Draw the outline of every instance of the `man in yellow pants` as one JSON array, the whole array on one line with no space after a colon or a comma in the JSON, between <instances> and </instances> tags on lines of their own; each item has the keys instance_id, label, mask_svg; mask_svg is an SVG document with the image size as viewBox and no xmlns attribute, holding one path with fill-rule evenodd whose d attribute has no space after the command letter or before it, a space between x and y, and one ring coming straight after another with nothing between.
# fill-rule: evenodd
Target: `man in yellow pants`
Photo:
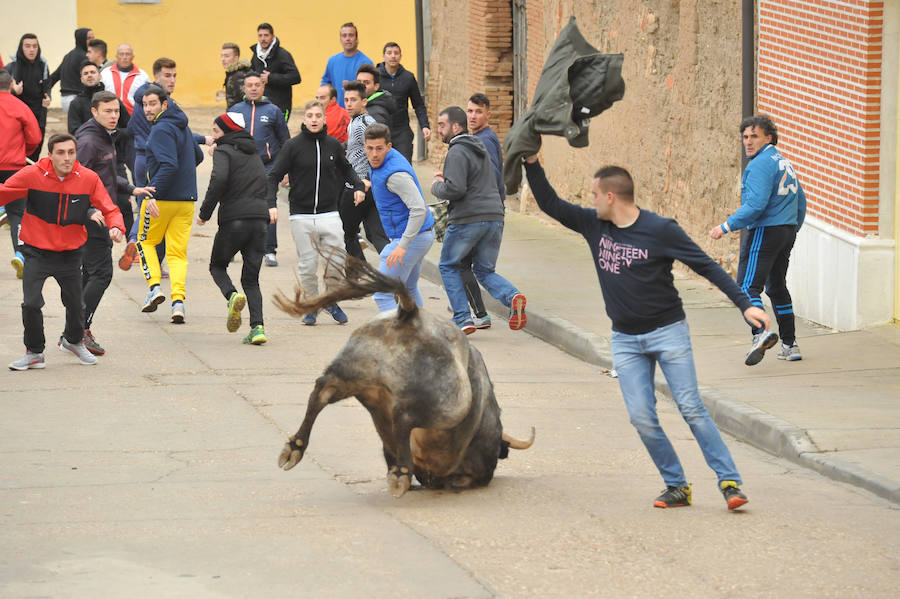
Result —
<instances>
[{"instance_id":1,"label":"man in yellow pants","mask_svg":"<svg viewBox=\"0 0 900 599\"><path fill-rule=\"evenodd\" d=\"M187 270L187 248L197 195L196 166L202 161L203 156L188 126L187 116L177 105L169 102L166 92L156 85L150 85L144 93L142 101L145 118L152 124L146 148L146 156L150 179L150 187L155 188L155 195L142 202L138 247L143 273L149 285L149 291L141 312L154 312L166 298L160 290L160 266L154 247L165 238L167 258L169 264L173 323L180 324L185 321L185 282Z\"/></svg>"}]
</instances>

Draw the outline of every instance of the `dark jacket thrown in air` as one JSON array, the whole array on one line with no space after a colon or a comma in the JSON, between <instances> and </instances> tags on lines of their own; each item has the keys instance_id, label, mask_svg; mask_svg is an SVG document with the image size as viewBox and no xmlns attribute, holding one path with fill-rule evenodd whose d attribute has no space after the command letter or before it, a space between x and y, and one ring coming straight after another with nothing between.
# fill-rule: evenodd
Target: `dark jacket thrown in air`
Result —
<instances>
[{"instance_id":1,"label":"dark jacket thrown in air","mask_svg":"<svg viewBox=\"0 0 900 599\"><path fill-rule=\"evenodd\" d=\"M378 64L377 68L381 74L380 79L381 89L393 95L396 107L390 127L391 131L401 131L410 126L408 108L411 100L420 128L430 128L427 112L427 108L421 95L418 84L413 74L405 69L402 64L398 66L398 72L394 75L389 75L384 62Z\"/></svg>"},{"instance_id":2,"label":"dark jacket thrown in air","mask_svg":"<svg viewBox=\"0 0 900 599\"><path fill-rule=\"evenodd\" d=\"M80 28L75 31L75 38L76 46L66 54L58 68L50 76L50 87L60 81L60 90L62 95L77 95L82 89L80 78L81 63L86 59L87 45L87 33L92 29L88 28Z\"/></svg>"},{"instance_id":3,"label":"dark jacket thrown in air","mask_svg":"<svg viewBox=\"0 0 900 599\"><path fill-rule=\"evenodd\" d=\"M97 173L111 199L116 197L118 191L130 195L133 189L126 178L117 173L117 138L121 133L118 129L110 132L95 119L91 117L74 132L77 142L77 160L85 167ZM111 247L112 243L106 227L102 227L90 221L86 226L89 236L105 240Z\"/></svg>"},{"instance_id":4,"label":"dark jacket thrown in air","mask_svg":"<svg viewBox=\"0 0 900 599\"><path fill-rule=\"evenodd\" d=\"M29 61L25 56L22 48L24 37L19 43L15 59L3 68L11 74L12 78L23 83L23 89L22 94L17 96L20 100L26 104L37 118L39 112L47 112L42 103L44 94L50 95L51 84L48 65L46 59L41 56L40 45L34 61Z\"/></svg>"},{"instance_id":5,"label":"dark jacket thrown in air","mask_svg":"<svg viewBox=\"0 0 900 599\"><path fill-rule=\"evenodd\" d=\"M394 97L389 91L383 90L379 90L370 96L367 100L366 109L369 115L373 117L377 123L387 125L393 134L394 130L393 124L394 114L397 109Z\"/></svg>"},{"instance_id":6,"label":"dark jacket thrown in air","mask_svg":"<svg viewBox=\"0 0 900 599\"><path fill-rule=\"evenodd\" d=\"M194 136L188 126L188 118L176 104L169 102L168 107L158 115L152 126L146 147L147 166L150 174L150 186L155 187L154 197L158 200L183 201L197 201L196 166L203 161L203 153L194 140Z\"/></svg>"},{"instance_id":7,"label":"dark jacket thrown in air","mask_svg":"<svg viewBox=\"0 0 900 599\"><path fill-rule=\"evenodd\" d=\"M470 134L460 134L450 140L448 150L443 167L443 181L435 181L432 186L432 194L439 199L449 200L449 224L467 224L483 221L504 221L504 204L497 188L495 173L485 145L478 137Z\"/></svg>"},{"instance_id":8,"label":"dark jacket thrown in air","mask_svg":"<svg viewBox=\"0 0 900 599\"><path fill-rule=\"evenodd\" d=\"M272 47L265 62L257 56L257 44L251 46L252 57L251 62L254 71L261 73L269 70L269 78L265 88L265 92L270 101L277 106L284 112L290 110L292 106L292 86L301 83L301 76L290 53L280 46L280 40L276 38L272 43Z\"/></svg>"},{"instance_id":9,"label":"dark jacket thrown in air","mask_svg":"<svg viewBox=\"0 0 900 599\"><path fill-rule=\"evenodd\" d=\"M267 201L267 182L265 170L253 137L245 130L228 132L216 141L216 147L213 157L213 168L207 192L198 216L208 222L218 202L218 225L235 220L260 219L269 220L268 208L275 208L275 203Z\"/></svg>"},{"instance_id":10,"label":"dark jacket thrown in air","mask_svg":"<svg viewBox=\"0 0 900 599\"><path fill-rule=\"evenodd\" d=\"M623 97L625 84L621 76L623 54L601 54L585 40L575 24L575 18L571 17L566 27L562 30L547 59L537 84L532 105L513 125L504 139L504 180L507 194L517 193L522 177L522 159L537 153L541 146L541 134L564 136L572 147L585 147L589 144L588 135L589 119L601 113Z\"/></svg>"},{"instance_id":11,"label":"dark jacket thrown in air","mask_svg":"<svg viewBox=\"0 0 900 599\"><path fill-rule=\"evenodd\" d=\"M225 75L224 84L226 96L226 105L229 109L235 104L242 101L244 96L243 87L244 80L247 74L252 71L251 61L245 59L241 59L225 68Z\"/></svg>"},{"instance_id":12,"label":"dark jacket thrown in air","mask_svg":"<svg viewBox=\"0 0 900 599\"><path fill-rule=\"evenodd\" d=\"M291 187L289 194L290 214L318 214L337 211L338 202L342 192L348 182L355 190L364 191L364 186L348 161L343 148L337 140L327 134L325 126L318 134L310 132L304 123L299 134L291 138L278 152L268 176L269 183L270 205L278 186L284 175L288 173Z\"/></svg>"},{"instance_id":13,"label":"dark jacket thrown in air","mask_svg":"<svg viewBox=\"0 0 900 599\"><path fill-rule=\"evenodd\" d=\"M92 110L92 99L94 94L101 91L105 91L105 86L101 83L91 88L82 85L80 94L70 103L68 115L68 130L70 134L74 134L82 125L93 118ZM125 129L128 125L130 118L128 112L120 99L119 104L120 113L117 128L121 129ZM86 167L85 163L79 160Z\"/></svg>"}]
</instances>

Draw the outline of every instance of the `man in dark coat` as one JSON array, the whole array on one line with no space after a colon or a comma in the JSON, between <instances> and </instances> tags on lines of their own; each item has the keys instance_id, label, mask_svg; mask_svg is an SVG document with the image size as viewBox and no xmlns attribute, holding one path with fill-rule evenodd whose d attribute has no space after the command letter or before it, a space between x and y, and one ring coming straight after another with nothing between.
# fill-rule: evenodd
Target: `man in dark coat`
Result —
<instances>
[{"instance_id":1,"label":"man in dark coat","mask_svg":"<svg viewBox=\"0 0 900 599\"><path fill-rule=\"evenodd\" d=\"M280 45L280 41L274 35L274 28L268 23L263 23L258 26L258 44L251 46L252 55L251 62L254 71L260 73L270 101L281 109L285 116L285 121L289 120L292 104L292 86L301 83L301 76L290 53Z\"/></svg>"},{"instance_id":2,"label":"man in dark coat","mask_svg":"<svg viewBox=\"0 0 900 599\"><path fill-rule=\"evenodd\" d=\"M209 271L228 303L226 330L236 332L241 326L241 311L248 303L250 314L250 333L242 339L245 344L259 345L267 341L263 324L263 302L259 284L259 273L265 249L267 223L276 221L277 215L274 196L267 199L266 173L254 139L246 130L243 115L233 112L220 115L215 119L213 130L216 146L213 156L213 168L205 199L197 216L197 223L202 226L211 218L213 211L218 203L218 228L211 253ZM242 262L241 283L244 293L239 293L227 272L227 267L237 252L241 252Z\"/></svg>"},{"instance_id":3,"label":"man in dark coat","mask_svg":"<svg viewBox=\"0 0 900 599\"><path fill-rule=\"evenodd\" d=\"M81 89L80 76L80 66L87 57L87 41L94 39L94 32L89 28L80 28L75 31L75 47L66 54L58 68L50 76L50 85L51 89L57 82L60 82L61 99L63 111L67 113L71 102L77 96Z\"/></svg>"},{"instance_id":4,"label":"man in dark coat","mask_svg":"<svg viewBox=\"0 0 900 599\"><path fill-rule=\"evenodd\" d=\"M38 122L41 133L41 141L28 157L33 162L39 159L46 127L47 109L50 103L50 77L47 62L41 55L41 49L37 38L34 34L26 33L21 37L15 59L5 67L13 79L10 90L15 95L28 106Z\"/></svg>"},{"instance_id":5,"label":"man in dark coat","mask_svg":"<svg viewBox=\"0 0 900 599\"><path fill-rule=\"evenodd\" d=\"M119 192L129 196L133 193L143 194L149 191L144 188L135 188L129 184L126 178L118 174L115 138L119 133L117 126L120 121L120 113L126 111L114 92L101 91L93 95L91 113L93 117L80 126L75 133L77 144L77 159L85 167L97 173L111 199L116 198ZM93 355L105 355L105 350L96 341L90 329L97 308L112 279L113 263L111 254L112 242L105 228L92 221L86 225L88 236L82 251L82 268L84 316L84 345Z\"/></svg>"},{"instance_id":6,"label":"man in dark coat","mask_svg":"<svg viewBox=\"0 0 900 599\"><path fill-rule=\"evenodd\" d=\"M380 74L381 89L392 94L397 107L390 126L392 137L392 147L400 152L408 161L412 161L414 133L410 127L408 107L411 102L425 141L430 140L431 134L426 106L414 75L405 69L400 62L402 55L400 47L396 42L388 42L383 49L384 62L378 64L377 68Z\"/></svg>"},{"instance_id":7,"label":"man in dark coat","mask_svg":"<svg viewBox=\"0 0 900 599\"><path fill-rule=\"evenodd\" d=\"M227 42L222 45L221 56L221 63L225 71L224 85L224 97L228 109L242 101L244 97L243 86L245 77L252 72L252 65L249 60L240 58L240 49L238 45L232 42Z\"/></svg>"},{"instance_id":8,"label":"man in dark coat","mask_svg":"<svg viewBox=\"0 0 900 599\"><path fill-rule=\"evenodd\" d=\"M387 125L391 130L391 134L393 137L393 116L397 109L393 95L389 92L382 89L380 84L381 78L380 72L373 65L364 64L357 70L357 79L366 86L366 110L378 123Z\"/></svg>"}]
</instances>

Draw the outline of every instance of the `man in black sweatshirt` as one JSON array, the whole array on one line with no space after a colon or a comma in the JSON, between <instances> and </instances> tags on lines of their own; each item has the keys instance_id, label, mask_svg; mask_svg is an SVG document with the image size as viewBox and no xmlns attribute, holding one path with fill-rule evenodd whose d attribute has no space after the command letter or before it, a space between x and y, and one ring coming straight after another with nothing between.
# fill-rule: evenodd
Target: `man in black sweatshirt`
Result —
<instances>
[{"instance_id":1,"label":"man in black sweatshirt","mask_svg":"<svg viewBox=\"0 0 900 599\"><path fill-rule=\"evenodd\" d=\"M15 60L10 62L5 68L10 74L13 80L10 88L11 92L27 105L38 122L41 133L41 141L28 157L35 163L39 158L43 143L47 116L47 111L50 104L50 78L48 65L46 59L41 56L41 47L35 34L27 33L21 37L17 51Z\"/></svg>"},{"instance_id":2,"label":"man in black sweatshirt","mask_svg":"<svg viewBox=\"0 0 900 599\"><path fill-rule=\"evenodd\" d=\"M304 118L300 133L292 138L279 150L268 176L270 201L274 198L279 182L288 173L291 187L289 197L291 229L299 258L298 267L300 282L307 295L311 297L318 295L318 258L320 250L327 255L330 247L338 250L330 260L338 266L343 263L344 231L338 209L338 203L346 184L354 188L354 198L360 202L365 198L364 186L346 158L343 148L337 140L326 133L324 106L317 100L311 100L304 105ZM340 325L348 322L347 315L334 303L325 309ZM317 316L314 312L303 317L304 325L315 325ZM329 277L324 282L329 286Z\"/></svg>"},{"instance_id":3,"label":"man in black sweatshirt","mask_svg":"<svg viewBox=\"0 0 900 599\"><path fill-rule=\"evenodd\" d=\"M591 190L595 208L585 208L564 201L556 195L536 157L526 158L525 170L530 187L540 208L563 225L581 234L588 243L596 268L607 313L612 322L611 347L614 367L630 419L664 480L666 488L654 502L655 507L665 508L691 505L691 489L675 450L659 423L653 379L657 362L670 387L673 399L691 430L708 464L716 472L719 488L731 510L748 503L740 489L741 479L730 453L699 395L688 328L681 300L673 283L672 264L678 259L721 289L741 311L748 322L768 329L769 319L764 311L752 305L749 298L726 272L698 247L675 221L639 208L635 202L633 180L625 169L615 166L603 167L595 174Z\"/></svg>"},{"instance_id":4,"label":"man in black sweatshirt","mask_svg":"<svg viewBox=\"0 0 900 599\"><path fill-rule=\"evenodd\" d=\"M219 115L214 121L213 134L216 144L213 156L213 168L205 199L198 214L197 223L202 226L209 220L218 203L218 226L211 253L209 269L213 279L227 301L226 330L236 332L242 323L241 310L249 303L250 330L242 343L257 345L265 343L267 339L264 329L262 296L259 286L259 273L265 250L267 224L276 222L277 212L274 196L267 198L266 172L254 138L245 129L244 116L236 111ZM242 257L241 285L244 293L239 293L227 272L227 267L238 251Z\"/></svg>"},{"instance_id":5,"label":"man in black sweatshirt","mask_svg":"<svg viewBox=\"0 0 900 599\"><path fill-rule=\"evenodd\" d=\"M59 66L50 76L50 85L51 89L57 82L60 82L61 99L63 112L67 113L71 103L81 90L80 75L80 68L82 63L87 57L87 43L94 38L94 32L89 28L80 28L75 31L75 47L66 54Z\"/></svg>"},{"instance_id":6,"label":"man in black sweatshirt","mask_svg":"<svg viewBox=\"0 0 900 599\"><path fill-rule=\"evenodd\" d=\"M396 105L391 124L392 146L402 154L408 161L412 162L414 136L410 125L408 109L410 102L416 114L419 127L426 142L430 139L431 133L426 106L414 75L403 67L400 62L402 55L400 46L395 42L388 42L383 49L384 61L376 66L380 74L381 89L391 93Z\"/></svg>"}]
</instances>

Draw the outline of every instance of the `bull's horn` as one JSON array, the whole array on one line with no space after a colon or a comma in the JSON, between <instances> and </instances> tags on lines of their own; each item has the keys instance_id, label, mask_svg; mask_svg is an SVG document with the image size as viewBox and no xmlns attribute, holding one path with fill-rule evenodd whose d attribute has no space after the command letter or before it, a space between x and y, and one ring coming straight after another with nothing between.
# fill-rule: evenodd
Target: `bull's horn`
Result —
<instances>
[{"instance_id":1,"label":"bull's horn","mask_svg":"<svg viewBox=\"0 0 900 599\"><path fill-rule=\"evenodd\" d=\"M535 439L535 428L532 426L530 439L526 441L519 440L511 436L504 431L501 436L502 440L508 443L511 448L519 450L528 449L533 443Z\"/></svg>"}]
</instances>

